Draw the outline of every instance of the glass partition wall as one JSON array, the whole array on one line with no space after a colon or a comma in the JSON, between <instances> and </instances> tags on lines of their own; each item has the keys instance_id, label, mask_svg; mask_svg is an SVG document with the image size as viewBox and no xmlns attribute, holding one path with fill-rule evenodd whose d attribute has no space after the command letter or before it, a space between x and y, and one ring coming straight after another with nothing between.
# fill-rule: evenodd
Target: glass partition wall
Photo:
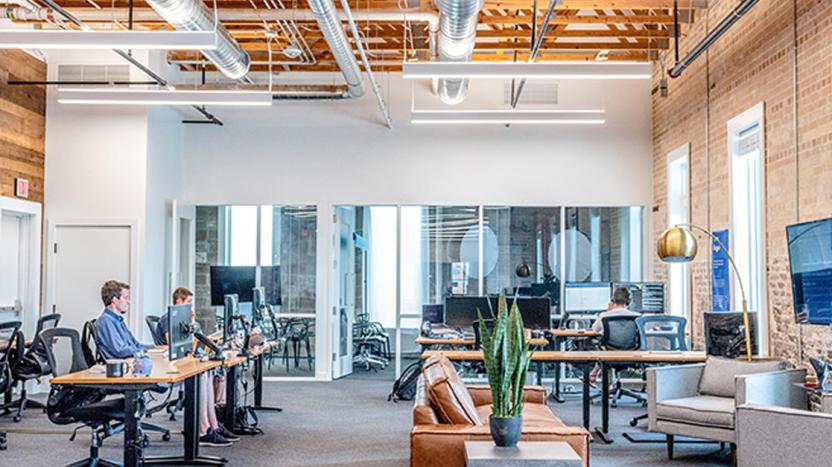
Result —
<instances>
[{"instance_id":1,"label":"glass partition wall","mask_svg":"<svg viewBox=\"0 0 832 467\"><path fill-rule=\"evenodd\" d=\"M220 329L225 308L212 301L211 266L254 267L254 285L265 287L267 303L273 311L274 322L269 323L275 330L275 335L283 344L270 357L265 365L265 376L315 377L315 326L317 234L317 210L315 206L197 206L196 211L197 234L195 306L198 320L205 331L211 333ZM245 316L250 308L250 301L241 296L240 312ZM247 290L251 284L247 282L240 286Z\"/></svg>"}]
</instances>

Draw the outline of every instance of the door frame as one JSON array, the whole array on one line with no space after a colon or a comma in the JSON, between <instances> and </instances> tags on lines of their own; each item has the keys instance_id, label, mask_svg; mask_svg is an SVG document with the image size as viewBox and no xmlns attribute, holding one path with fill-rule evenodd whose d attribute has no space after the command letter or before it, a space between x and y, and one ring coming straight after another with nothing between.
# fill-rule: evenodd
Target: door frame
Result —
<instances>
[{"instance_id":1,"label":"door frame","mask_svg":"<svg viewBox=\"0 0 832 467\"><path fill-rule=\"evenodd\" d=\"M139 262L141 255L141 245L139 241L139 220L135 218L58 218L47 220L47 240L45 244L46 257L45 268L46 291L44 303L44 309L50 313L55 304L55 288L57 259L54 247L57 237L57 229L61 227L125 227L129 229L130 235L130 249L129 256L130 264L129 283L131 290L131 311L128 317L128 326L135 333L141 329L139 315L144 315L142 304L143 287L140 274L141 266Z\"/></svg>"},{"instance_id":2,"label":"door frame","mask_svg":"<svg viewBox=\"0 0 832 467\"><path fill-rule=\"evenodd\" d=\"M0 196L0 212L7 211L25 216L25 227L28 231L28 257L26 258L28 271L25 278L19 278L20 284L25 282L25 286L21 287L21 297L24 301L23 307L20 318L24 325L24 330L33 332L35 323L42 313L41 308L41 285L42 211L42 204L37 202L9 197Z\"/></svg>"}]
</instances>

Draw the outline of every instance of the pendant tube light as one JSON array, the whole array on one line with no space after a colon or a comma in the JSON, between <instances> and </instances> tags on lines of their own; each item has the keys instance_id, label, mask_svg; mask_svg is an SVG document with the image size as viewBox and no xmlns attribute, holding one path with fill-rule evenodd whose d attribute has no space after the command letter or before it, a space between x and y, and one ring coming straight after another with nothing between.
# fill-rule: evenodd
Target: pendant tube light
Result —
<instances>
[{"instance_id":1,"label":"pendant tube light","mask_svg":"<svg viewBox=\"0 0 832 467\"><path fill-rule=\"evenodd\" d=\"M0 49L128 49L135 50L139 49L160 50L212 50L217 48L217 34L213 31L182 32L178 31L81 31L59 30L0 30Z\"/></svg>"},{"instance_id":2,"label":"pendant tube light","mask_svg":"<svg viewBox=\"0 0 832 467\"><path fill-rule=\"evenodd\" d=\"M120 89L109 88L105 89L58 89L58 102L62 104L95 105L183 105L240 106L270 106L272 102L271 92L261 91L227 90L190 90Z\"/></svg>"}]
</instances>

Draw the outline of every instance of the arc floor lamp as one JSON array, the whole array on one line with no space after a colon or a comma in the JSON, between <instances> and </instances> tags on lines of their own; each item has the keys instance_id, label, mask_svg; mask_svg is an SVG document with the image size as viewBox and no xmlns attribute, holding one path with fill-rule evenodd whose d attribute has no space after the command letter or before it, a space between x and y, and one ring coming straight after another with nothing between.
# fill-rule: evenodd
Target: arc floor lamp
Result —
<instances>
[{"instance_id":1,"label":"arc floor lamp","mask_svg":"<svg viewBox=\"0 0 832 467\"><path fill-rule=\"evenodd\" d=\"M701 231L713 239L724 250L733 269L738 282L742 300L742 306L744 329L744 335L747 359L752 361L752 354L748 304L743 281L732 256L723 243L707 229L691 224L679 224L664 231L657 241L657 254L661 261L669 263L689 263L696 257L698 246L693 230Z\"/></svg>"}]
</instances>

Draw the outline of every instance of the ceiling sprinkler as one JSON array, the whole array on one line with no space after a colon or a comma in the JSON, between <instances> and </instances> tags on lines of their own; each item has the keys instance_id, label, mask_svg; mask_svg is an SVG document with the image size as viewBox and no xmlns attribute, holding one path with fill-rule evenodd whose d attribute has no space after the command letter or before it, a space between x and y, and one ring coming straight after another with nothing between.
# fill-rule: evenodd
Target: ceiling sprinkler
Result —
<instances>
[{"instance_id":1,"label":"ceiling sprinkler","mask_svg":"<svg viewBox=\"0 0 832 467\"><path fill-rule=\"evenodd\" d=\"M295 59L299 57L303 53L301 49L294 43L290 43L287 47L282 50L283 54L290 59Z\"/></svg>"}]
</instances>

